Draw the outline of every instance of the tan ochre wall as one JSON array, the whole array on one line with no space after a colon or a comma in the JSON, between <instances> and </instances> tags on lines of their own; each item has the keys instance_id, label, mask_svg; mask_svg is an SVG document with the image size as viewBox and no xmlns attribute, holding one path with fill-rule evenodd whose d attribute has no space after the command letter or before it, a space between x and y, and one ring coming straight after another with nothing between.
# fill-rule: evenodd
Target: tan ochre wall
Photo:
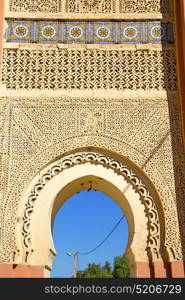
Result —
<instances>
[{"instance_id":1,"label":"tan ochre wall","mask_svg":"<svg viewBox=\"0 0 185 300\"><path fill-rule=\"evenodd\" d=\"M176 65L178 50L176 40L180 35L176 22L173 1L151 1L143 7L141 0L131 1L131 11L121 0L99 1L99 4L92 4L85 5L83 0L67 1L51 0L47 2L43 1L31 5L29 0L23 1L6 1L4 13L4 29L1 90L0 107L1 128L0 135L1 163L1 186L0 203L1 207L0 228L0 263L9 263L28 264L27 255L32 265L39 265L39 261L34 261L34 257L39 257L39 250L22 251L24 244L22 237L27 232L19 225L24 223L24 214L27 208L21 205L28 200L30 188L40 173L61 157L70 153L78 153L79 149L89 149L89 153L99 148L106 157L110 151L118 159L128 158L127 166L134 166L138 174L138 178L147 182L148 189L156 192L154 200L158 214L164 216L159 220L160 230L159 234L160 246L163 250L161 262L174 262L181 263L181 277L184 257L184 248L185 234L183 229L184 219L184 160L183 139L180 106L180 98L182 83L181 65ZM23 18L28 21L32 21L35 27L38 20L54 20L58 19L75 20L126 20L131 22L133 19L147 22L160 20L174 24L175 43L160 43L95 44L33 43L11 42L8 38L8 26L10 19L21 21ZM141 276L139 263L146 262L145 256L150 259L144 249L142 258L135 262L135 276ZM155 278L164 273L164 265L154 265ZM152 276L149 265L145 265L146 276ZM171 263L170 275L177 276ZM176 80L180 73L181 86ZM85 166L79 165L79 173ZM3 0L1 3L1 13L3 13ZM130 230L134 229L133 220ZM87 176L96 176L95 172ZM39 206L35 213L39 213ZM42 261L41 265L48 265ZM71 182L71 188L75 187Z\"/></svg>"}]
</instances>

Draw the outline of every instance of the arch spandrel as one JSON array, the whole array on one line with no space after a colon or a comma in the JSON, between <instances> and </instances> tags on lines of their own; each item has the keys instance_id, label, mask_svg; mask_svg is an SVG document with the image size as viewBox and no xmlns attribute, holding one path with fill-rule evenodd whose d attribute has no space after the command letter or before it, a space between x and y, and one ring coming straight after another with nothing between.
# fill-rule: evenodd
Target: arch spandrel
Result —
<instances>
[{"instance_id":1,"label":"arch spandrel","mask_svg":"<svg viewBox=\"0 0 185 300\"><path fill-rule=\"evenodd\" d=\"M23 171L20 175L19 181L19 185L15 184L11 192L10 196L9 201L11 200L11 202L7 202L6 206L10 212L11 204L14 204L12 207L12 211L11 215L17 215L17 209L15 205L15 201L16 200L18 206L20 202L18 201L21 197L20 190L26 190L29 185L34 177L34 173L30 172L31 168L34 168L33 172L39 172L36 170L40 170L49 166L50 162L54 162L56 160L49 158L52 154L58 158L59 160L60 156L56 156L57 153L62 152L60 149L62 145L60 142L57 147L57 144L53 145L53 149L47 147L46 152L42 152L43 154L42 156L38 155L38 165L34 165L34 161L29 160L29 165L25 167ZM13 226L16 226L15 220L11 216L11 222L10 226L7 222L7 219L5 219L5 225L6 231L2 234L5 242L7 234L9 238L14 235L14 230ZM17 249L13 238L10 245L10 252L7 251L7 248L4 250L7 256L6 255L5 261L12 261L12 254L15 248ZM142 179L149 177L144 174L141 168L137 167L135 163L133 163L125 156L125 160L128 164L129 160L135 173L136 169L139 173ZM90 147L86 147L82 148L78 147L77 153L81 150L86 150L90 151L94 150L102 152L103 148ZM103 137L102 137L100 145L107 145L111 146L112 139L107 140ZM175 253L180 253L179 252L178 248L175 248L174 245L178 245L177 243L173 244L173 239L172 244L166 243L168 244L164 245L169 247L169 249L174 249ZM164 212L165 220L166 218L166 214L169 213L169 222L171 219L171 214L169 210L164 210L159 207L160 214ZM150 187L151 193L156 192L155 188L150 179L147 183ZM120 147L114 150L122 151L128 149L122 144L118 146ZM168 236L168 230L175 230L175 228L171 227L172 228L163 226L162 229L167 231L166 233ZM72 140L69 141L69 146L66 145L65 148L69 147L69 150L66 154L74 152L70 150L71 143L72 145ZM116 152L104 149L105 153L108 153L115 156ZM75 146L79 145L79 139L75 140L74 138L73 143L74 147ZM92 137L92 142L88 136L88 141L91 145L94 141L94 137ZM116 140L114 140L114 144L112 144L112 148L114 149L116 145ZM119 159L123 156L121 154L117 154L117 158ZM177 231L173 237L178 238L178 232ZM163 178L164 177L160 177L160 185ZM139 158L138 153L134 156ZM173 259L178 258L177 254ZM160 170L156 170L156 172L160 173ZM163 202L162 207L166 204ZM21 186L24 181L24 185L25 186ZM163 239L166 239L163 234ZM25 181L27 177L27 184ZM4 257L3 251L1 253ZM39 166L39 160L41 161ZM84 141L83 137L82 144ZM61 158L65 155L64 153ZM129 157L129 152L125 152L128 153ZM18 257L19 260L19 254Z\"/></svg>"}]
</instances>

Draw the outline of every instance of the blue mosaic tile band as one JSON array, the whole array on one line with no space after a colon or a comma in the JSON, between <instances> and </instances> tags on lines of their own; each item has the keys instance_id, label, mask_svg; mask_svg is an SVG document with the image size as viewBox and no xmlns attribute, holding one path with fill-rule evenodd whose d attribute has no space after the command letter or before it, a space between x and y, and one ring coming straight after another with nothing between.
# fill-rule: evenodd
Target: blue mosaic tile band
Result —
<instances>
[{"instance_id":1,"label":"blue mosaic tile band","mask_svg":"<svg viewBox=\"0 0 185 300\"><path fill-rule=\"evenodd\" d=\"M81 44L138 44L149 43L156 44L160 43L165 44L174 43L173 26L171 22L151 21L144 22L140 21L120 21L122 22L98 21L94 22L90 21L38 21L12 20L8 22L7 42L30 43L66 43L70 44L74 43Z\"/></svg>"}]
</instances>

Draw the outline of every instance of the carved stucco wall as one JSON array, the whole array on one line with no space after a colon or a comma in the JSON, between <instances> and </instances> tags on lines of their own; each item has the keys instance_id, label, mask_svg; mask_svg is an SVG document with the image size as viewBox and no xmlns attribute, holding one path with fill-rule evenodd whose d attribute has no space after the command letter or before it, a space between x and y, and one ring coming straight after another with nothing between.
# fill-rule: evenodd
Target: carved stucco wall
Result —
<instances>
[{"instance_id":1,"label":"carved stucco wall","mask_svg":"<svg viewBox=\"0 0 185 300\"><path fill-rule=\"evenodd\" d=\"M117 8L119 13L145 13L161 13L167 15L171 14L171 5L170 0L160 1L162 0L99 0L48 0L50 1L43 0L39 1L27 0L9 0L9 10L12 12L32 12L36 13L40 12L45 13L52 13L61 12L64 10L65 13L94 13L98 14L115 13Z\"/></svg>"},{"instance_id":2,"label":"carved stucco wall","mask_svg":"<svg viewBox=\"0 0 185 300\"><path fill-rule=\"evenodd\" d=\"M165 213L166 227L165 243L171 260L182 259L181 245L185 238L185 234L182 229L184 225L183 198L185 194L183 182L184 155L182 149L182 141L177 86L175 53L173 45L164 47L148 45L122 47L117 45L77 45L41 45L11 45L5 42L3 61L3 84L0 103L1 120L0 145L1 155L0 168L1 176L0 185L1 189L0 200L0 262L13 262L13 253L17 251L16 238L17 210L22 195L32 179L40 170L52 160L66 152L77 148L93 146L108 149L126 156L145 172L154 184L160 196ZM83 14L85 19L87 9L92 13L103 14L105 1L38 1L10 1L7 14L21 12L49 12L56 13L65 7L66 13ZM124 1L128 6L123 6L123 1L106 1L107 13L114 13L114 5L123 15L128 13L127 8L131 6L130 19L136 13L150 15L162 13L165 17L171 15L171 8L168 1L155 0L149 1L130 1ZM179 221L181 228L181 237L179 231Z\"/></svg>"},{"instance_id":3,"label":"carved stucco wall","mask_svg":"<svg viewBox=\"0 0 185 300\"><path fill-rule=\"evenodd\" d=\"M123 90L127 89L134 90L140 89L147 90L151 89L164 90L177 90L175 63L176 63L174 50L169 47L163 50L159 49L156 50L152 49L140 50L119 48L108 49L109 47L101 49L87 49L83 47L77 49L71 48L58 49L55 47L49 47L39 48L39 46L31 45L27 46L21 45L21 48L15 49L4 49L3 64L3 82L8 89L52 89L54 90L63 89L69 90L74 89L108 89Z\"/></svg>"},{"instance_id":4,"label":"carved stucco wall","mask_svg":"<svg viewBox=\"0 0 185 300\"><path fill-rule=\"evenodd\" d=\"M88 146L94 146L109 149L122 154L134 162L143 169L154 183L159 193L164 205L166 220L166 245L171 251L172 259L178 259L182 258L177 216L172 152L171 133L168 114L168 102L165 93L156 91L156 95L152 98L144 92L143 98L139 92L134 96L133 92L124 96L111 97L107 95L101 98L97 96L88 97L62 96L54 97L50 96L30 97L4 97L1 101L1 111L4 111L4 120L5 124L3 151L1 166L3 171L1 183L3 206L2 225L1 242L4 246L1 253L1 261L12 260L12 250L16 249L14 232L16 224L16 214L21 195L31 180L38 171L51 160L67 151L77 148ZM176 93L172 93L168 99L176 107L175 100Z\"/></svg>"}]
</instances>

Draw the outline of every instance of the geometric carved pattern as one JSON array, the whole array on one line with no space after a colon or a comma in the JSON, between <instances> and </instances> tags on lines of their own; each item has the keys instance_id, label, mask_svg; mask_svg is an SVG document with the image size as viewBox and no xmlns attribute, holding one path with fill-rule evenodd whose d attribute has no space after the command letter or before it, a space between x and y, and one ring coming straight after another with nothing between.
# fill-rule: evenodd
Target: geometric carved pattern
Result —
<instances>
[{"instance_id":1,"label":"geometric carved pattern","mask_svg":"<svg viewBox=\"0 0 185 300\"><path fill-rule=\"evenodd\" d=\"M88 151L86 152L78 152L69 156L65 156L61 159L57 161L47 168L44 173L34 185L32 186L30 194L25 205L23 223L22 232L23 238L23 242L24 246L27 250L26 252L31 250L32 245L30 229L30 224L35 203L40 192L50 180L55 176L60 173L64 170L74 166L75 165L83 164L89 162L93 164L100 164L106 167L106 168L110 168L120 175L126 178L140 196L145 207L145 211L148 218L148 231L147 248L150 249L151 253L154 257L152 258L159 258L160 256L159 250L160 246L160 224L159 217L156 205L148 189L142 181L129 167L113 157L102 152L92 152Z\"/></svg>"},{"instance_id":2,"label":"geometric carved pattern","mask_svg":"<svg viewBox=\"0 0 185 300\"><path fill-rule=\"evenodd\" d=\"M59 5L61 0L40 0L36 1L30 0L10 0L9 9L10 11L15 12L36 12L51 13L55 13L59 11Z\"/></svg>"},{"instance_id":3,"label":"geometric carved pattern","mask_svg":"<svg viewBox=\"0 0 185 300\"><path fill-rule=\"evenodd\" d=\"M67 7L66 11L70 13L115 13L116 9L116 3L118 4L119 8L119 13L125 14L140 13L161 13L165 15L168 15L170 10L170 0L116 0L118 1L112 0L67 0L66 3L67 3Z\"/></svg>"},{"instance_id":4,"label":"geometric carved pattern","mask_svg":"<svg viewBox=\"0 0 185 300\"><path fill-rule=\"evenodd\" d=\"M170 11L171 5L172 0L129 0L120 0L120 13L129 13L127 14L136 13L161 13L164 15L168 15Z\"/></svg>"},{"instance_id":5,"label":"geometric carved pattern","mask_svg":"<svg viewBox=\"0 0 185 300\"><path fill-rule=\"evenodd\" d=\"M126 22L107 22L98 21L94 22L72 21L68 22L54 21L37 21L9 20L8 25L7 42L13 42L52 43L89 43L93 44L97 43L104 44L131 44L154 43L163 43L165 44L173 42L173 27L171 22L158 22L154 21L146 22L137 21L133 22L128 21Z\"/></svg>"},{"instance_id":6,"label":"geometric carved pattern","mask_svg":"<svg viewBox=\"0 0 185 300\"><path fill-rule=\"evenodd\" d=\"M66 1L66 12L73 13L115 13L115 5L116 1L114 0L70 0Z\"/></svg>"},{"instance_id":7,"label":"geometric carved pattern","mask_svg":"<svg viewBox=\"0 0 185 300\"><path fill-rule=\"evenodd\" d=\"M28 12L55 13L60 12L74 14L105 14L109 13L113 14L117 13L124 14L139 14L137 13L145 14L149 14L160 13L167 16L171 13L171 0L109 0L47 0L49 1L43 0L36 1L28 0L9 0L9 10L12 12ZM62 9L62 3L63 5L63 12Z\"/></svg>"},{"instance_id":8,"label":"geometric carved pattern","mask_svg":"<svg viewBox=\"0 0 185 300\"><path fill-rule=\"evenodd\" d=\"M148 51L144 50L104 50L100 49L96 50L56 49L46 48L42 50L36 49L31 50L27 49L4 49L3 54L3 82L8 89L61 89L65 89L69 90L74 89L115 89L119 90L130 89L135 90L139 89L176 90L176 61L173 49L164 49L163 51L153 50Z\"/></svg>"}]
</instances>

